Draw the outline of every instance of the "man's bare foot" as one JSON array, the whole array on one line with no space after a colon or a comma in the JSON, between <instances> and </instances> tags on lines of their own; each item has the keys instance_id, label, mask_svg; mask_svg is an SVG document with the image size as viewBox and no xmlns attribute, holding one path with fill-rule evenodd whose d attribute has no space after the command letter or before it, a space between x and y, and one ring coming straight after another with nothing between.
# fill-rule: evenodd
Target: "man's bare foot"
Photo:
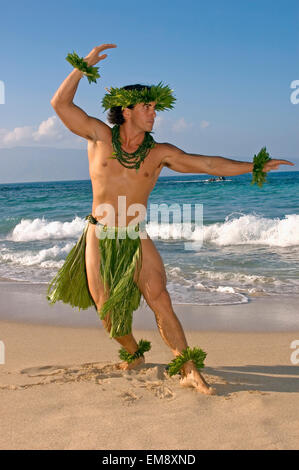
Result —
<instances>
[{"instance_id":1,"label":"man's bare foot","mask_svg":"<svg viewBox=\"0 0 299 470\"><path fill-rule=\"evenodd\" d=\"M180 379L180 385L184 387L192 387L196 388L199 392L209 395L216 395L216 389L212 387L209 385L198 371L199 370L191 370L184 376Z\"/></svg>"},{"instance_id":2,"label":"man's bare foot","mask_svg":"<svg viewBox=\"0 0 299 470\"><path fill-rule=\"evenodd\" d=\"M119 369L124 370L128 370L132 369L145 362L145 358L142 356L132 361L134 362L129 363L125 361L118 364L117 365Z\"/></svg>"}]
</instances>

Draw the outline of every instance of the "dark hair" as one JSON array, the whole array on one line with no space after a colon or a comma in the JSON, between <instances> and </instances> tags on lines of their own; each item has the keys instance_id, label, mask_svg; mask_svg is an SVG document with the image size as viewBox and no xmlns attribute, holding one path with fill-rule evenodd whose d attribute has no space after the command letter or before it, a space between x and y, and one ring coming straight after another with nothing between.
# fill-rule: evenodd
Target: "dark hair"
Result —
<instances>
[{"instance_id":1,"label":"dark hair","mask_svg":"<svg viewBox=\"0 0 299 470\"><path fill-rule=\"evenodd\" d=\"M107 119L110 124L115 124L120 125L124 123L125 121L121 107L122 106L117 106L109 109L107 116ZM122 87L122 89L129 90L133 90L133 89L137 90L141 90L145 88L150 89L151 87L147 85L136 84L134 85L129 85ZM135 105L129 105L128 108L133 110L134 106Z\"/></svg>"}]
</instances>

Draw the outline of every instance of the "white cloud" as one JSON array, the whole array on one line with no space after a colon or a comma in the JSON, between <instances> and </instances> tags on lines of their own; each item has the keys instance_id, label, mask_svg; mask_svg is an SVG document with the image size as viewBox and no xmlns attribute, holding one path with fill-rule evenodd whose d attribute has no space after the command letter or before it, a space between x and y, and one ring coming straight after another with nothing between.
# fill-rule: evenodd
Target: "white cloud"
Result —
<instances>
[{"instance_id":1,"label":"white cloud","mask_svg":"<svg viewBox=\"0 0 299 470\"><path fill-rule=\"evenodd\" d=\"M52 116L47 119L47 120L42 122L39 126L37 131L33 133L33 139L38 142L39 142L46 138L53 138L61 140L64 136L64 129L61 125L60 121L58 120L56 116Z\"/></svg>"},{"instance_id":2,"label":"white cloud","mask_svg":"<svg viewBox=\"0 0 299 470\"><path fill-rule=\"evenodd\" d=\"M1 128L0 131L0 147L29 146L50 146L64 148L85 148L86 144L85 139L72 133L60 120L57 116L54 115L43 121L37 126L29 126L17 127L12 130Z\"/></svg>"},{"instance_id":3,"label":"white cloud","mask_svg":"<svg viewBox=\"0 0 299 470\"><path fill-rule=\"evenodd\" d=\"M12 130L4 128L0 128L0 148L19 146L47 146L57 148L77 148L79 149L86 148L86 140L70 131L56 115L53 115L36 126L30 126L16 127ZM155 118L155 122L153 130L163 134L171 131L178 132L182 132L187 129L194 128L194 123L190 122L186 122L185 118L183 117L174 122L163 116L159 115ZM200 123L200 127L203 128L210 126L210 122L203 120ZM105 123L111 127L113 126L106 119Z\"/></svg>"},{"instance_id":4,"label":"white cloud","mask_svg":"<svg viewBox=\"0 0 299 470\"><path fill-rule=\"evenodd\" d=\"M29 126L26 126L22 127L17 127L12 131L7 131L7 133L3 133L2 138L3 143L7 145L15 144L21 142L25 141L31 137L32 135L32 128Z\"/></svg>"},{"instance_id":5,"label":"white cloud","mask_svg":"<svg viewBox=\"0 0 299 470\"><path fill-rule=\"evenodd\" d=\"M175 121L173 125L172 126L172 130L175 132L180 132L188 128L189 128L193 127L193 123L187 123L184 118L180 118L179 120Z\"/></svg>"}]
</instances>

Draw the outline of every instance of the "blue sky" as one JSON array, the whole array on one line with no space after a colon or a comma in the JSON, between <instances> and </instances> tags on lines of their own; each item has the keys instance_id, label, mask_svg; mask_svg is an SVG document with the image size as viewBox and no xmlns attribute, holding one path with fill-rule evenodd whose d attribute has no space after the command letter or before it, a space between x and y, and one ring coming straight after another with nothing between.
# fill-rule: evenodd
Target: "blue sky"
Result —
<instances>
[{"instance_id":1,"label":"blue sky","mask_svg":"<svg viewBox=\"0 0 299 470\"><path fill-rule=\"evenodd\" d=\"M90 115L107 120L100 103L106 87L114 86L118 87L133 83L157 84L160 80L174 88L177 100L175 109L158 113L153 135L158 142L170 142L188 152L251 161L254 154L264 145L273 158L286 158L297 164L293 167L282 165L281 170L298 171L299 159L299 104L291 104L291 82L299 79L299 2L294 0L228 0L222 1L182 0L140 2L133 0L107 2L101 1L56 0L47 3L36 1L10 1L1 4L0 55L1 64L0 79L5 85L5 103L0 105L0 149L23 146L86 149L86 141L70 132L59 120L50 104L53 94L73 68L65 59L68 52L76 51L80 57L87 55L94 46L104 43L116 43L118 48L107 50L108 57L98 64L101 77L96 84L89 84L85 77L80 81L74 102Z\"/></svg>"}]
</instances>

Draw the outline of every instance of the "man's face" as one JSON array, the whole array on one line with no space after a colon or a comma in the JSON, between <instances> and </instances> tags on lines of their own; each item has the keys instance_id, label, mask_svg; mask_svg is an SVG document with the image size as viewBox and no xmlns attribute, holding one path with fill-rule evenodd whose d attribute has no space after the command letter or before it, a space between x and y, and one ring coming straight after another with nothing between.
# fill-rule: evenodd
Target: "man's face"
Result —
<instances>
[{"instance_id":1,"label":"man's face","mask_svg":"<svg viewBox=\"0 0 299 470\"><path fill-rule=\"evenodd\" d=\"M156 116L155 106L157 102L153 101L149 103L137 103L131 111L131 119L132 123L137 127L141 128L143 130L148 132L152 130L154 124L154 120Z\"/></svg>"}]
</instances>

